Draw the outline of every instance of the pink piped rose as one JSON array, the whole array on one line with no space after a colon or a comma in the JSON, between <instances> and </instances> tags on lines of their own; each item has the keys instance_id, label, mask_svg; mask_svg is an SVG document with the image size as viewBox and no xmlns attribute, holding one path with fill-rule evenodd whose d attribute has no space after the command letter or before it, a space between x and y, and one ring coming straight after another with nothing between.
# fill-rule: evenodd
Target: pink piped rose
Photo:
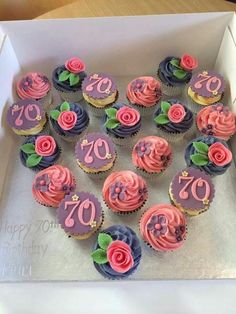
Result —
<instances>
[{"instance_id":1,"label":"pink piped rose","mask_svg":"<svg viewBox=\"0 0 236 314\"><path fill-rule=\"evenodd\" d=\"M62 112L61 112L57 120L58 123L60 127L64 130L68 130L72 129L75 125L77 121L77 114L75 112L71 111L64 111Z\"/></svg>"},{"instance_id":2,"label":"pink piped rose","mask_svg":"<svg viewBox=\"0 0 236 314\"><path fill-rule=\"evenodd\" d=\"M37 138L35 142L35 152L40 156L50 156L55 152L56 148L56 143L53 137L49 136L43 136L45 135L37 137Z\"/></svg>"},{"instance_id":3,"label":"pink piped rose","mask_svg":"<svg viewBox=\"0 0 236 314\"><path fill-rule=\"evenodd\" d=\"M198 63L197 59L192 56L188 55L189 54L184 54L181 58L180 65L183 69L187 71L191 71L196 68L197 68L198 64Z\"/></svg>"},{"instance_id":4,"label":"pink piped rose","mask_svg":"<svg viewBox=\"0 0 236 314\"><path fill-rule=\"evenodd\" d=\"M139 122L140 118L140 114L136 109L126 106L122 106L118 111L117 109L116 118L121 124L121 125L128 126L133 126Z\"/></svg>"},{"instance_id":5,"label":"pink piped rose","mask_svg":"<svg viewBox=\"0 0 236 314\"><path fill-rule=\"evenodd\" d=\"M168 111L168 117L171 122L176 123L180 123L184 118L186 114L185 108L180 104L173 104Z\"/></svg>"},{"instance_id":6,"label":"pink piped rose","mask_svg":"<svg viewBox=\"0 0 236 314\"><path fill-rule=\"evenodd\" d=\"M85 70L85 63L84 65L83 61L76 57L74 57L66 61L65 66L68 71L73 73L76 74Z\"/></svg>"},{"instance_id":7,"label":"pink piped rose","mask_svg":"<svg viewBox=\"0 0 236 314\"><path fill-rule=\"evenodd\" d=\"M209 160L218 166L224 166L230 163L232 159L232 154L230 150L221 143L219 142L213 144L209 147L208 154Z\"/></svg>"},{"instance_id":8,"label":"pink piped rose","mask_svg":"<svg viewBox=\"0 0 236 314\"><path fill-rule=\"evenodd\" d=\"M133 267L134 263L134 261L131 253L131 249L129 245L122 241L118 240L116 240L111 243L108 247L107 251L107 255L108 261L112 269L120 273L124 273L128 271Z\"/></svg>"}]
</instances>

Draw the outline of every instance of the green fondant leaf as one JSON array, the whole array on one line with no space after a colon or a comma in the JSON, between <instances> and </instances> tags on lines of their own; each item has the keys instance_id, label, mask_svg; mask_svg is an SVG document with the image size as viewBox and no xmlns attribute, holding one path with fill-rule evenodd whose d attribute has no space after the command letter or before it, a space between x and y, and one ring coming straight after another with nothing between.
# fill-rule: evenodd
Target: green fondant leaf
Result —
<instances>
[{"instance_id":1,"label":"green fondant leaf","mask_svg":"<svg viewBox=\"0 0 236 314\"><path fill-rule=\"evenodd\" d=\"M115 119L116 117L117 109L113 108L109 108L105 110L106 115L110 118L111 118Z\"/></svg>"},{"instance_id":2,"label":"green fondant leaf","mask_svg":"<svg viewBox=\"0 0 236 314\"><path fill-rule=\"evenodd\" d=\"M113 129L120 125L119 121L116 119L108 119L105 124L105 127L109 129Z\"/></svg>"},{"instance_id":3,"label":"green fondant leaf","mask_svg":"<svg viewBox=\"0 0 236 314\"><path fill-rule=\"evenodd\" d=\"M190 156L190 158L193 163L194 164L198 166L202 166L207 165L209 161L207 156L206 155L198 154L194 154Z\"/></svg>"},{"instance_id":4,"label":"green fondant leaf","mask_svg":"<svg viewBox=\"0 0 236 314\"><path fill-rule=\"evenodd\" d=\"M174 70L173 72L174 76L180 79L183 79L186 75L186 71L182 70Z\"/></svg>"},{"instance_id":5,"label":"green fondant leaf","mask_svg":"<svg viewBox=\"0 0 236 314\"><path fill-rule=\"evenodd\" d=\"M208 145L202 142L193 142L193 145L197 152L201 153L202 154L207 155L208 153L209 148Z\"/></svg>"},{"instance_id":6,"label":"green fondant leaf","mask_svg":"<svg viewBox=\"0 0 236 314\"><path fill-rule=\"evenodd\" d=\"M165 114L161 114L159 115L156 117L155 117L154 121L158 124L167 124L169 121L168 116Z\"/></svg>"},{"instance_id":7,"label":"green fondant leaf","mask_svg":"<svg viewBox=\"0 0 236 314\"><path fill-rule=\"evenodd\" d=\"M100 247L101 248L105 250L107 250L107 249L109 245L113 240L111 236L105 233L100 233L98 236L98 243Z\"/></svg>"},{"instance_id":8,"label":"green fondant leaf","mask_svg":"<svg viewBox=\"0 0 236 314\"><path fill-rule=\"evenodd\" d=\"M27 154L34 154L35 152L35 145L31 143L29 143L22 145L20 148L20 150Z\"/></svg>"},{"instance_id":9,"label":"green fondant leaf","mask_svg":"<svg viewBox=\"0 0 236 314\"><path fill-rule=\"evenodd\" d=\"M43 157L36 154L32 154L27 158L26 162L26 166L29 167L33 167L39 164L42 158Z\"/></svg>"},{"instance_id":10,"label":"green fondant leaf","mask_svg":"<svg viewBox=\"0 0 236 314\"><path fill-rule=\"evenodd\" d=\"M69 79L70 83L70 86L72 86L76 85L79 81L80 80L79 76L73 73L70 73Z\"/></svg>"},{"instance_id":11,"label":"green fondant leaf","mask_svg":"<svg viewBox=\"0 0 236 314\"><path fill-rule=\"evenodd\" d=\"M98 249L93 252L92 251L91 257L94 259L92 260L98 264L104 264L108 262L107 255L106 251L102 249Z\"/></svg>"},{"instance_id":12,"label":"green fondant leaf","mask_svg":"<svg viewBox=\"0 0 236 314\"><path fill-rule=\"evenodd\" d=\"M171 64L176 67L180 69L181 69L180 65L180 61L177 59L173 59L170 61L170 65Z\"/></svg>"},{"instance_id":13,"label":"green fondant leaf","mask_svg":"<svg viewBox=\"0 0 236 314\"><path fill-rule=\"evenodd\" d=\"M70 109L69 103L65 101L65 102L62 103L60 107L60 111L62 112L63 111L69 111Z\"/></svg>"},{"instance_id":14,"label":"green fondant leaf","mask_svg":"<svg viewBox=\"0 0 236 314\"><path fill-rule=\"evenodd\" d=\"M59 81L61 82L65 81L69 78L70 74L71 73L67 70L66 70L62 72L61 72L59 76Z\"/></svg>"},{"instance_id":15,"label":"green fondant leaf","mask_svg":"<svg viewBox=\"0 0 236 314\"><path fill-rule=\"evenodd\" d=\"M58 110L51 110L50 113L50 117L55 120L57 120L60 114L60 111Z\"/></svg>"},{"instance_id":16,"label":"green fondant leaf","mask_svg":"<svg viewBox=\"0 0 236 314\"><path fill-rule=\"evenodd\" d=\"M161 108L165 115L166 114L167 114L171 106L170 103L166 102L167 101L162 101L161 104Z\"/></svg>"}]
</instances>

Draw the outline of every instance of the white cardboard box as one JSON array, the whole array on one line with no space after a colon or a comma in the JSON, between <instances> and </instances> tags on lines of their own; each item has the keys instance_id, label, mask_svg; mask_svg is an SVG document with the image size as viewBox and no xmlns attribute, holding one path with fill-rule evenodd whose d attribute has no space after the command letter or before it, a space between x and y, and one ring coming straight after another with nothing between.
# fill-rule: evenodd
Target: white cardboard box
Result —
<instances>
[{"instance_id":1,"label":"white cardboard box","mask_svg":"<svg viewBox=\"0 0 236 314\"><path fill-rule=\"evenodd\" d=\"M13 160L17 159L16 138L6 126L5 118L6 108L12 103L15 96L13 82L20 72L38 70L50 76L53 69L71 56L77 55L87 62L87 72L103 71L114 75L123 89L121 100L124 99L124 88L131 77L143 75L155 75L158 63L168 55L181 55L186 52L198 57L200 69L214 68L224 75L229 84L223 101L236 112L236 31L235 14L229 13L212 13L108 18L0 22L0 108L1 118L0 141L0 192L1 196L0 209L0 281L61 280L102 280L93 268L89 273L85 266L89 259L82 259L81 274L76 277L77 271L66 258L67 252L70 257L75 254L78 244L73 244L72 254L67 247L66 240L52 245L59 246L60 250L51 252L46 260L22 253L29 240L32 246L37 242L40 246L40 235L31 233L34 223L27 222L40 218L39 206L28 210L27 205L33 174L29 175L26 169L22 169L22 173L13 171L18 167L18 163L13 165ZM217 178L216 186L217 190L214 212L208 213L192 222L193 234L185 251L172 255L156 256L145 251L146 256L139 271L132 279L207 278L236 278L236 256L234 252L236 235L236 215L234 182L236 182L235 165L233 165L227 175ZM206 231L206 238L202 237L199 243L199 252L194 251L193 261L191 258L190 245L198 239L198 230L205 230L212 227L213 232ZM52 274L53 263L50 267L50 258L54 260L61 259L60 263L55 266L55 270ZM232 141L231 145L236 157L236 142ZM183 162L179 160L173 170L173 174ZM47 234L42 238L45 244L49 238ZM54 217L50 211L46 219ZM17 245L21 246L21 254L17 250ZM160 195L160 199L164 201L164 196ZM183 154L180 148L178 155ZM160 269L153 268L156 264ZM87 246L83 244L82 251ZM64 256L59 254L64 250ZM214 232L217 228L216 239ZM23 189L18 189L19 184Z\"/></svg>"}]
</instances>

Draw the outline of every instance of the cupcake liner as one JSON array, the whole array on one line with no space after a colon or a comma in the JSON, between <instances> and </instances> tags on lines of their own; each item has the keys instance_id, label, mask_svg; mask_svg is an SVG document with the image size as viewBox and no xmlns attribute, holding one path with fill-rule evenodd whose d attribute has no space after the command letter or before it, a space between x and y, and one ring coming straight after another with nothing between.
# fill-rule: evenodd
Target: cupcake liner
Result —
<instances>
[{"instance_id":1,"label":"cupcake liner","mask_svg":"<svg viewBox=\"0 0 236 314\"><path fill-rule=\"evenodd\" d=\"M135 209L131 211L124 212L120 211L115 211L110 207L109 206L106 202L104 198L103 199L104 202L107 207L110 211L113 211L111 212L120 216L126 216L137 212L141 210L146 203L148 199L148 192L147 194L147 199L145 200L144 201L141 206L136 209Z\"/></svg>"},{"instance_id":2,"label":"cupcake liner","mask_svg":"<svg viewBox=\"0 0 236 314\"><path fill-rule=\"evenodd\" d=\"M52 103L53 99L51 91L49 91L43 98L39 99L39 103L40 101L42 105L44 110L50 109L49 108Z\"/></svg>"},{"instance_id":3,"label":"cupcake liner","mask_svg":"<svg viewBox=\"0 0 236 314\"><path fill-rule=\"evenodd\" d=\"M182 133L171 133L166 132L163 130L159 128L157 128L157 135L166 139L168 142L173 143L178 142L178 143L184 139L185 137L192 138L194 135L196 131L196 126L195 128L194 122L193 124L186 132Z\"/></svg>"},{"instance_id":4,"label":"cupcake liner","mask_svg":"<svg viewBox=\"0 0 236 314\"><path fill-rule=\"evenodd\" d=\"M162 82L158 75L157 76L157 77L161 85L161 90L163 94L169 96L173 97L176 96L180 96L183 92L185 88L186 84L184 84L181 86L170 86Z\"/></svg>"},{"instance_id":5,"label":"cupcake liner","mask_svg":"<svg viewBox=\"0 0 236 314\"><path fill-rule=\"evenodd\" d=\"M97 117L102 117L105 113L105 109L109 108L111 107L113 103L108 105L104 107L98 108L100 107L96 107L91 104L87 102L87 104L89 108L90 113L94 116Z\"/></svg>"},{"instance_id":6,"label":"cupcake liner","mask_svg":"<svg viewBox=\"0 0 236 314\"><path fill-rule=\"evenodd\" d=\"M137 167L135 167L136 172L143 177L150 180L150 181L154 181L162 176L164 172L166 169L158 173L150 172L148 172L144 170Z\"/></svg>"},{"instance_id":7,"label":"cupcake liner","mask_svg":"<svg viewBox=\"0 0 236 314\"><path fill-rule=\"evenodd\" d=\"M54 84L53 85L54 87L59 94L62 99L68 102L77 102L83 99L82 90L80 87L77 91L63 91Z\"/></svg>"},{"instance_id":8,"label":"cupcake liner","mask_svg":"<svg viewBox=\"0 0 236 314\"><path fill-rule=\"evenodd\" d=\"M133 143L137 140L138 134L140 130L138 131L132 135L126 138L121 138L113 136L107 133L107 135L109 135L113 142L115 144L119 146L129 147L133 145Z\"/></svg>"},{"instance_id":9,"label":"cupcake liner","mask_svg":"<svg viewBox=\"0 0 236 314\"><path fill-rule=\"evenodd\" d=\"M128 101L130 105L134 108L139 111L139 112L142 117L146 117L152 115L153 115L157 108L160 103L161 99L154 105L150 107L145 107L141 105L137 104L131 103L129 99L127 98Z\"/></svg>"},{"instance_id":10,"label":"cupcake liner","mask_svg":"<svg viewBox=\"0 0 236 314\"><path fill-rule=\"evenodd\" d=\"M86 103L88 106L90 113L96 117L102 117L105 113L105 109L110 108L117 100L119 96L119 92L117 90L117 92L114 102L111 103L105 106L101 107L96 107L92 104L86 101Z\"/></svg>"}]
</instances>

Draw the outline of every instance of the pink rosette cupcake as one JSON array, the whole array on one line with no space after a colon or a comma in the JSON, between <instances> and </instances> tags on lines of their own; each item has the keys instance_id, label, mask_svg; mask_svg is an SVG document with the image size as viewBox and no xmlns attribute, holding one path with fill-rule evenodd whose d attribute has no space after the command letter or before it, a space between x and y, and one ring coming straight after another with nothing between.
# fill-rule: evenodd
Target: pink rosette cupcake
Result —
<instances>
[{"instance_id":1,"label":"pink rosette cupcake","mask_svg":"<svg viewBox=\"0 0 236 314\"><path fill-rule=\"evenodd\" d=\"M142 76L144 77L139 77L133 80L128 84L126 92L127 99L129 100L130 104L134 106L143 116L151 115L154 111L156 107L156 106L160 100L162 95L160 84L155 78L148 76Z\"/></svg>"},{"instance_id":2,"label":"pink rosette cupcake","mask_svg":"<svg viewBox=\"0 0 236 314\"><path fill-rule=\"evenodd\" d=\"M131 171L121 171L117 172L114 172L108 176L104 183L102 192L104 201L107 205L114 213L123 214L129 214L135 212L141 208L145 203L148 197L147 185L146 182L142 177Z\"/></svg>"},{"instance_id":3,"label":"pink rosette cupcake","mask_svg":"<svg viewBox=\"0 0 236 314\"><path fill-rule=\"evenodd\" d=\"M172 150L170 144L163 138L155 136L148 136L139 140L134 147L132 153L132 158L133 164L140 173L146 177L153 179L160 175L164 171L169 167L172 161Z\"/></svg>"},{"instance_id":4,"label":"pink rosette cupcake","mask_svg":"<svg viewBox=\"0 0 236 314\"><path fill-rule=\"evenodd\" d=\"M196 119L197 128L201 133L203 135L209 136L213 136L223 140L227 141L235 134L236 130L236 119L233 113L229 109L219 102L218 104L212 105L202 109L198 113Z\"/></svg>"},{"instance_id":5,"label":"pink rosette cupcake","mask_svg":"<svg viewBox=\"0 0 236 314\"><path fill-rule=\"evenodd\" d=\"M170 251L174 251L182 247L186 238L187 231L186 220L184 214L177 208L169 204L157 204L159 205L154 205L145 211L142 216L140 222L140 230L141 236L146 244L150 246L154 250L163 252Z\"/></svg>"},{"instance_id":6,"label":"pink rosette cupcake","mask_svg":"<svg viewBox=\"0 0 236 314\"><path fill-rule=\"evenodd\" d=\"M65 196L65 195L70 193L75 190L76 183L73 175L71 171L67 168L60 165L53 165L37 173L34 179L32 187L32 193L36 201L42 205L49 207L57 208L62 200Z\"/></svg>"},{"instance_id":7,"label":"pink rosette cupcake","mask_svg":"<svg viewBox=\"0 0 236 314\"><path fill-rule=\"evenodd\" d=\"M45 109L47 109L49 105L50 105L52 101L51 88L51 84L49 80L44 74L37 72L29 72L19 79L19 80L16 84L16 90L18 95L20 99L30 99L39 100Z\"/></svg>"}]
</instances>

